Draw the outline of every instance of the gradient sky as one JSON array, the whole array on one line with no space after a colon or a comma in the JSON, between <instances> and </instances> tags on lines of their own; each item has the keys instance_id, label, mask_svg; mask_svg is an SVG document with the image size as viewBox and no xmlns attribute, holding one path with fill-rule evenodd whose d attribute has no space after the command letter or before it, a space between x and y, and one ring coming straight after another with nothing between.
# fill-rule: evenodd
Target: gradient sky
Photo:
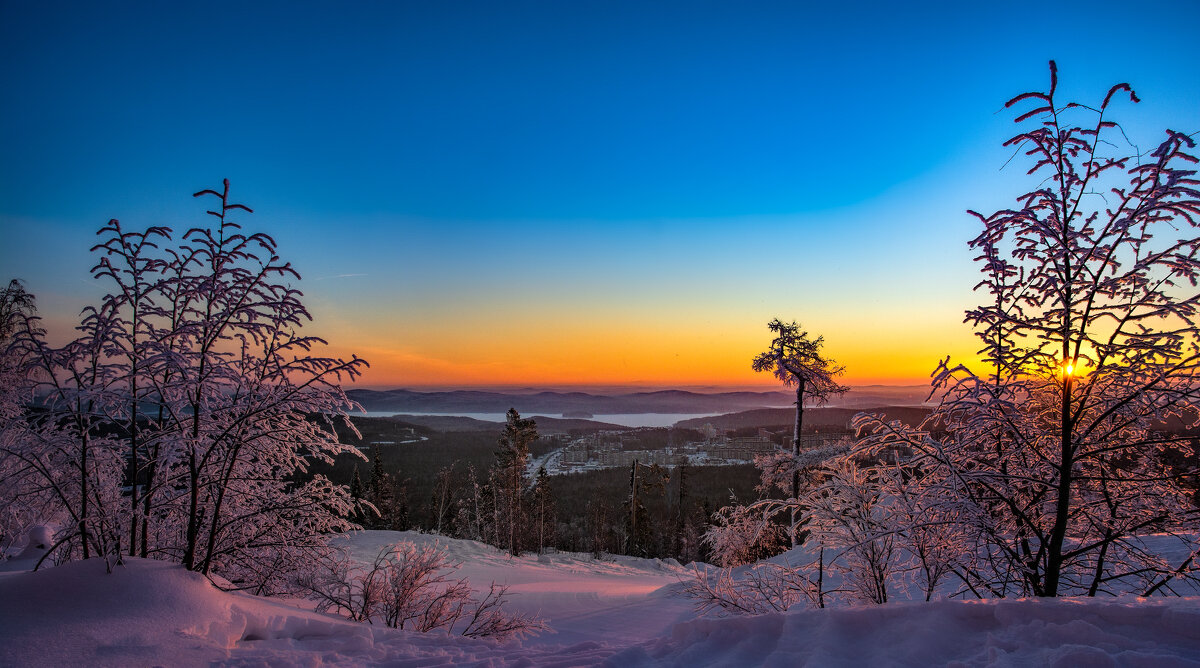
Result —
<instances>
[{"instance_id":1,"label":"gradient sky","mask_svg":"<svg viewBox=\"0 0 1200 668\"><path fill-rule=\"evenodd\" d=\"M231 179L234 197L257 210L245 223L273 235L300 271L313 325L338 354L358 353L373 364L363 383L370 386L604 385L737 386L775 383L750 371L750 358L769 343L766 321L778 316L825 335L828 353L846 366L850 383L924 383L940 356L970 357L977 346L961 321L977 276L965 243L976 231L964 209L995 210L1031 185L1000 144L1014 131L1002 102L1018 92L1046 88L1048 59L1058 60L1063 94L1097 104L1112 83L1129 81L1144 103L1119 105L1116 116L1139 147L1158 143L1163 128L1200 131L1200 2L964 3L488 3L199 3L43 3L2 0L0 9L0 278L23 277L54 334L64 338L80 308L104 293L88 276L95 230L115 216L129 229L168 224L180 232L204 219L192 192Z\"/></svg>"}]
</instances>

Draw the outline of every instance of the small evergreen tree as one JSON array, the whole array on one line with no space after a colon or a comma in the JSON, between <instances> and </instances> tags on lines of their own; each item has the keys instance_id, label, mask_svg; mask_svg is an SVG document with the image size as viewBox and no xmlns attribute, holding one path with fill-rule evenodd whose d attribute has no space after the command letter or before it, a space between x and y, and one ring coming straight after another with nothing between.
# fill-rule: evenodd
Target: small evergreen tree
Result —
<instances>
[{"instance_id":1,"label":"small evergreen tree","mask_svg":"<svg viewBox=\"0 0 1200 668\"><path fill-rule=\"evenodd\" d=\"M358 466L356 463L353 470L352 480L350 484L349 491L351 498L357 501L363 497L363 484L360 475Z\"/></svg>"},{"instance_id":2,"label":"small evergreen tree","mask_svg":"<svg viewBox=\"0 0 1200 668\"><path fill-rule=\"evenodd\" d=\"M384 482L385 472L380 449L378 445L372 445L371 449L372 455L372 459L371 478L368 484L368 499L372 501L381 497L382 491L385 486Z\"/></svg>"},{"instance_id":3,"label":"small evergreen tree","mask_svg":"<svg viewBox=\"0 0 1200 668\"><path fill-rule=\"evenodd\" d=\"M532 494L532 510L534 514L538 548L539 554L543 553L546 547L555 541L556 515L555 503L548 473L543 465L538 470Z\"/></svg>"},{"instance_id":4,"label":"small evergreen tree","mask_svg":"<svg viewBox=\"0 0 1200 668\"><path fill-rule=\"evenodd\" d=\"M351 482L349 488L350 499L353 506L351 517L357 522L363 521L363 514L361 502L363 500L364 488L360 475L357 463L354 468Z\"/></svg>"},{"instance_id":5,"label":"small evergreen tree","mask_svg":"<svg viewBox=\"0 0 1200 668\"><path fill-rule=\"evenodd\" d=\"M411 527L410 512L409 508L407 479L401 479L398 473L392 477L393 489L389 519L389 528L398 531L408 531Z\"/></svg>"},{"instance_id":6,"label":"small evergreen tree","mask_svg":"<svg viewBox=\"0 0 1200 668\"><path fill-rule=\"evenodd\" d=\"M513 556L521 553L525 528L523 513L523 504L526 488L526 471L530 444L538 438L535 420L521 418L517 410L509 408L506 424L500 437L491 476L495 499L494 511L497 533L495 545L507 549Z\"/></svg>"}]
</instances>

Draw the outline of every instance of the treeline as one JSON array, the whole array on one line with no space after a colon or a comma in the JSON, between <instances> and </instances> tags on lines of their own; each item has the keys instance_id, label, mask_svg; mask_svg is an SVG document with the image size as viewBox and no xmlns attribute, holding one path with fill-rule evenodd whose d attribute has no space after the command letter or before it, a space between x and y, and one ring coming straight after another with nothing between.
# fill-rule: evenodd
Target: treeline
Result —
<instances>
[{"instance_id":1,"label":"treeline","mask_svg":"<svg viewBox=\"0 0 1200 668\"><path fill-rule=\"evenodd\" d=\"M512 474L511 461L501 462L510 448L501 445L502 432L441 433L388 418L353 418L362 438L343 431L343 442L365 448L371 462L341 456L332 465L315 470L351 487L351 494L373 503L380 512L355 518L363 527L426 531L479 540L517 551L562 550L678 559L684 563L708 558L701 539L715 510L730 503L732 496L742 502L757 499L758 471L751 465L660 468L642 465L559 476L527 476L521 463L520 499L516 499L511 477L507 486L498 474L505 469ZM631 449L654 449L701 438L692 430L644 429L630 432ZM536 437L526 443L527 454L542 454L565 443L561 438ZM416 443L399 443L410 428L422 440ZM516 522L506 520L516 505L522 511ZM381 446L370 446L373 441L391 442Z\"/></svg>"}]
</instances>

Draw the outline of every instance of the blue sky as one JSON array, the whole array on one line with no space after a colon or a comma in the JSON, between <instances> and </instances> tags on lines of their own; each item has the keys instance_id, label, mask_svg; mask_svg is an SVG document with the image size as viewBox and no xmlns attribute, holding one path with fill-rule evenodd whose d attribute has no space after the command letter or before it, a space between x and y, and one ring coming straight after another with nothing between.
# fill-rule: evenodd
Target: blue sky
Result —
<instances>
[{"instance_id":1,"label":"blue sky","mask_svg":"<svg viewBox=\"0 0 1200 668\"><path fill-rule=\"evenodd\" d=\"M621 324L641 346L668 352L675 322L709 332L716 347L657 370L633 351L579 361L580 382L702 382L702 367L715 364L714 382L734 382L729 369L748 360L770 317L796 318L853 344L842 356L859 378L878 379L866 354L931 356L892 342L945 337L944 350L962 351L961 310L973 302L967 209L1005 207L1023 184L1019 169L1000 170L1012 124L1001 106L1010 95L1046 85L1048 59L1057 58L1066 95L1096 101L1117 81L1129 81L1146 102L1119 109L1127 131L1138 144L1156 141L1163 127L1200 131L1199 3L1049 3L978 7L965 3L652 3L431 3L77 4L4 2L0 17L0 216L5 239L0 273L25 278L48 316L64 323L100 290L87 277L92 232L113 216L134 227L165 223L182 230L200 218L189 193L230 178L235 195L256 209L253 224L273 235L301 270L319 330L345 349L387 360L368 382L411 384L519 383L571 377L570 357L505 370L506 359L538 355L549 335L561 340ZM460 362L434 342L466 327L486 341L495 326L509 338L489 356ZM610 345L609 333L585 345Z\"/></svg>"}]
</instances>

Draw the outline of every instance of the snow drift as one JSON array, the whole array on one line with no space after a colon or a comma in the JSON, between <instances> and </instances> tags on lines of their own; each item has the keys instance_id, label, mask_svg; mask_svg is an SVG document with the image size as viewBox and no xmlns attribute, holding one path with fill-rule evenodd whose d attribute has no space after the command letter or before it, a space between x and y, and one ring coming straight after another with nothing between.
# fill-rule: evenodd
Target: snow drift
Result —
<instances>
[{"instance_id":1,"label":"snow drift","mask_svg":"<svg viewBox=\"0 0 1200 668\"><path fill-rule=\"evenodd\" d=\"M943 601L817 610L808 609L749 617L697 619L691 602L679 595L679 579L687 570L671 562L623 557L601 562L576 553L513 558L477 542L437 538L463 566L461 573L480 585L493 579L512 586L513 605L544 615L555 632L508 644L436 634L421 634L360 624L302 609L304 603L220 591L201 576L165 562L131 559L108 575L103 562L95 559L35 572L0 573L0 666L396 665L539 666L796 666L927 665L1200 666L1200 598ZM377 545L407 538L419 543L435 537L389 532L364 532L351 538L351 552L373 555Z\"/></svg>"},{"instance_id":2,"label":"snow drift","mask_svg":"<svg viewBox=\"0 0 1200 668\"><path fill-rule=\"evenodd\" d=\"M1200 666L1200 604L1194 599L1160 599L1153 602L1135 599L945 601L820 610L812 609L748 617L694 620L674 626L670 637L626 649L609 658L609 664L628 666L944 666Z\"/></svg>"}]
</instances>

